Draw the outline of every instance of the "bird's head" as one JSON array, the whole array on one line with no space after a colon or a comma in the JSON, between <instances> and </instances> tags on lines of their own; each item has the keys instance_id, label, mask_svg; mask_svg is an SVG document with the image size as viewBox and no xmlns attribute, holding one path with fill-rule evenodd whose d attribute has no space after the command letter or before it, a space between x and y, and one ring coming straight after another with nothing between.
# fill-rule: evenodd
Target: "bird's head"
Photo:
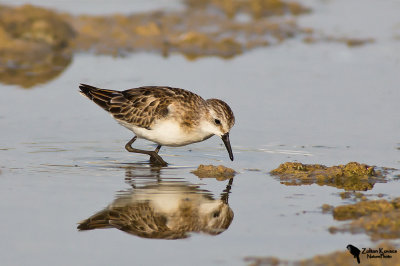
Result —
<instances>
[{"instance_id":1,"label":"bird's head","mask_svg":"<svg viewBox=\"0 0 400 266\"><path fill-rule=\"evenodd\" d=\"M230 225L234 217L234 213L227 203L225 203L221 200L214 200L211 202L206 202L200 205L200 217L199 221L202 225L202 231L209 234L213 235L217 235L225 231Z\"/></svg>"},{"instance_id":2,"label":"bird's head","mask_svg":"<svg viewBox=\"0 0 400 266\"><path fill-rule=\"evenodd\" d=\"M229 154L230 159L233 161L233 155L230 143L229 137L229 133L235 122L235 118L233 113L231 109L228 104L221 100L217 99L209 99L205 102L207 102L207 106L209 114L207 121L207 129L211 134L219 136L222 139Z\"/></svg>"}]
</instances>

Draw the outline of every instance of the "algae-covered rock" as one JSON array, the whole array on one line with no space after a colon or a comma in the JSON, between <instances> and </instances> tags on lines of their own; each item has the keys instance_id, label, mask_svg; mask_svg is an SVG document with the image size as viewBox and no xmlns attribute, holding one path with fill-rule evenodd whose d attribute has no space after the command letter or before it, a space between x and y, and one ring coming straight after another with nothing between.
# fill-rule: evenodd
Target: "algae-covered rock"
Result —
<instances>
[{"instance_id":1,"label":"algae-covered rock","mask_svg":"<svg viewBox=\"0 0 400 266\"><path fill-rule=\"evenodd\" d=\"M372 213L371 215L367 216L360 217L360 218L351 222L349 226L349 232L357 232L361 229L367 233L373 240L386 239L396 239L400 238L400 210L397 209L389 212L377 213Z\"/></svg>"},{"instance_id":2,"label":"algae-covered rock","mask_svg":"<svg viewBox=\"0 0 400 266\"><path fill-rule=\"evenodd\" d=\"M191 172L200 178L215 178L220 181L233 178L234 177L236 173L233 169L225 167L226 166L221 165L217 166L211 165L200 165L197 169L197 170Z\"/></svg>"},{"instance_id":3,"label":"algae-covered rock","mask_svg":"<svg viewBox=\"0 0 400 266\"><path fill-rule=\"evenodd\" d=\"M353 204L338 206L333 209L333 216L335 220L344 220L355 219L362 216L369 215L375 212L386 213L394 210L396 205L386 200L374 200L372 201L363 201Z\"/></svg>"},{"instance_id":4,"label":"algae-covered rock","mask_svg":"<svg viewBox=\"0 0 400 266\"><path fill-rule=\"evenodd\" d=\"M333 209L333 218L340 221L345 220L352 220L351 222L339 227L333 227L329 228L330 233L343 232L359 233L364 232L370 236L373 240L384 239L395 239L400 238L400 198L396 198L391 201L383 200L376 200L364 201L353 204L338 206Z\"/></svg>"},{"instance_id":5,"label":"algae-covered rock","mask_svg":"<svg viewBox=\"0 0 400 266\"><path fill-rule=\"evenodd\" d=\"M361 164L356 162L351 162L345 165L341 165L329 167L318 164L304 164L296 162L287 162L282 164L276 169L273 170L269 173L280 178L283 184L288 185L304 185L311 184L326 185L348 190L356 190L365 191L371 189L376 182L386 182L381 173L375 171L374 166L369 166L365 164Z\"/></svg>"}]
</instances>

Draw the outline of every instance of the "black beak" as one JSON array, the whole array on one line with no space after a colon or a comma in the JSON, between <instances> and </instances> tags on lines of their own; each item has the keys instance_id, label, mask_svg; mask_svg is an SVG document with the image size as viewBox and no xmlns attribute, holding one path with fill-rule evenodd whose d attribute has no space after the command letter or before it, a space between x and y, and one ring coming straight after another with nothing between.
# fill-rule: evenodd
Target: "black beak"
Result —
<instances>
[{"instance_id":1,"label":"black beak","mask_svg":"<svg viewBox=\"0 0 400 266\"><path fill-rule=\"evenodd\" d=\"M229 154L229 156L232 162L234 159L230 143L229 136L229 132L227 132L227 133L221 136L221 140L222 139Z\"/></svg>"}]
</instances>

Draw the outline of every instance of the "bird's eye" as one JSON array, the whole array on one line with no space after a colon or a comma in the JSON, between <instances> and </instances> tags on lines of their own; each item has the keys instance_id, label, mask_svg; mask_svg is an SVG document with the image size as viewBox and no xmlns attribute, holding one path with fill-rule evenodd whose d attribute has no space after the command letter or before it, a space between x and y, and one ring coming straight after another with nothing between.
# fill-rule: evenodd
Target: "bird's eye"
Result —
<instances>
[{"instance_id":1,"label":"bird's eye","mask_svg":"<svg viewBox=\"0 0 400 266\"><path fill-rule=\"evenodd\" d=\"M220 125L221 123L222 122L218 119L216 119L214 120L215 124Z\"/></svg>"},{"instance_id":2,"label":"bird's eye","mask_svg":"<svg viewBox=\"0 0 400 266\"><path fill-rule=\"evenodd\" d=\"M219 217L220 213L218 210L217 212L214 212L213 214L214 219L215 218Z\"/></svg>"}]
</instances>

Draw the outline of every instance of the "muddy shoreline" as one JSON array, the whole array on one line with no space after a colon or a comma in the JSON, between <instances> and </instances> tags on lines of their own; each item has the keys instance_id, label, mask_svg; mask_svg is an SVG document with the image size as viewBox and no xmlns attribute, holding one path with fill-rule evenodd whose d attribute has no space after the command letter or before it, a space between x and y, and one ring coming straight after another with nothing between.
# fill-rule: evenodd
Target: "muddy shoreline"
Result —
<instances>
[{"instance_id":1,"label":"muddy shoreline","mask_svg":"<svg viewBox=\"0 0 400 266\"><path fill-rule=\"evenodd\" d=\"M51 80L60 74L71 62L74 53L85 52L115 56L124 56L134 52L151 52L166 57L174 53L182 54L190 60L206 56L213 56L228 59L256 48L279 44L288 39L299 38L306 43L313 43L321 41L341 42L353 47L373 42L372 38L360 39L345 38L338 36L325 36L309 28L300 27L296 21L299 16L313 12L310 8L293 1L271 0L262 1L258 0L200 1L183 0L184 8L178 11L154 11L123 15L118 14L101 16L87 15L76 16L30 5L15 7L0 5L0 82L7 84L16 84L26 89Z\"/></svg>"}]
</instances>

